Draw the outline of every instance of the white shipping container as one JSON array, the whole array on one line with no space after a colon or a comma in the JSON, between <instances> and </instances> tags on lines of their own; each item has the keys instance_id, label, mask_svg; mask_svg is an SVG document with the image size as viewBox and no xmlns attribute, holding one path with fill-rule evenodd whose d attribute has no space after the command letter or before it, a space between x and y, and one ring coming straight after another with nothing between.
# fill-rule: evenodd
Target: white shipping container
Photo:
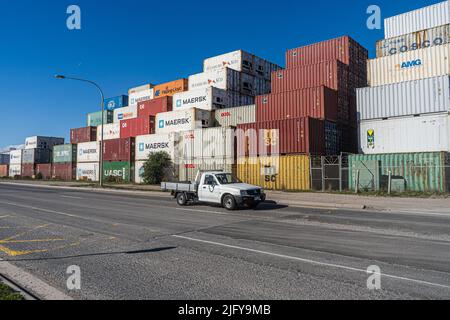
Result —
<instances>
[{"instance_id":1,"label":"white shipping container","mask_svg":"<svg viewBox=\"0 0 450 320\"><path fill-rule=\"evenodd\" d=\"M203 110L192 108L192 109L176 111L161 113L157 114L156 119L156 134L165 134L169 133L186 131L203 128L210 127L213 125L213 121L211 112Z\"/></svg>"},{"instance_id":2,"label":"white shipping container","mask_svg":"<svg viewBox=\"0 0 450 320\"><path fill-rule=\"evenodd\" d=\"M103 139L105 140L109 140L120 139L120 132L121 128L119 122L111 124L106 124L104 125L103 134ZM101 129L101 125L97 127L97 141L101 141Z\"/></svg>"},{"instance_id":3,"label":"white shipping container","mask_svg":"<svg viewBox=\"0 0 450 320\"><path fill-rule=\"evenodd\" d=\"M228 106L227 93L225 90L220 89L213 87L208 87L206 88L179 93L174 95L173 98L174 111L179 110L194 108L210 111L227 107Z\"/></svg>"},{"instance_id":4,"label":"white shipping container","mask_svg":"<svg viewBox=\"0 0 450 320\"><path fill-rule=\"evenodd\" d=\"M144 165L145 161L136 161L135 164L135 173L134 182L137 184L143 184L144 182L143 176L144 172ZM164 180L175 181L179 181L179 177L178 172L179 165L173 164L171 167L166 170Z\"/></svg>"},{"instance_id":5,"label":"white shipping container","mask_svg":"<svg viewBox=\"0 0 450 320\"><path fill-rule=\"evenodd\" d=\"M215 116L216 122L219 126L223 127L236 126L240 124L251 123L256 122L256 105L249 105L247 106L238 107L223 109L215 112Z\"/></svg>"},{"instance_id":6,"label":"white shipping container","mask_svg":"<svg viewBox=\"0 0 450 320\"><path fill-rule=\"evenodd\" d=\"M398 36L432 28L450 23L450 6L449 1L445 1L436 4L405 13L385 19L384 23L385 27L385 39L393 38Z\"/></svg>"},{"instance_id":7,"label":"white shipping container","mask_svg":"<svg viewBox=\"0 0 450 320\"><path fill-rule=\"evenodd\" d=\"M223 68L218 70L209 72L200 73L189 77L189 90L205 89L210 87L214 87L225 90L237 91L240 92L241 90L241 73L235 70L227 68Z\"/></svg>"},{"instance_id":8,"label":"white shipping container","mask_svg":"<svg viewBox=\"0 0 450 320\"><path fill-rule=\"evenodd\" d=\"M233 173L236 177L237 173L237 167L236 162L232 159L216 159L202 158L193 160L181 161L179 165L179 181L194 181L199 170L200 171L219 171Z\"/></svg>"},{"instance_id":9,"label":"white shipping container","mask_svg":"<svg viewBox=\"0 0 450 320\"><path fill-rule=\"evenodd\" d=\"M137 118L138 115L137 104L136 105L122 108L115 109L114 112L114 123L118 123L123 120L134 119L132 118Z\"/></svg>"},{"instance_id":10,"label":"white shipping container","mask_svg":"<svg viewBox=\"0 0 450 320\"><path fill-rule=\"evenodd\" d=\"M370 86L378 86L401 82L441 76L450 74L450 44L449 44L411 51L396 55L374 59L368 61L368 81Z\"/></svg>"},{"instance_id":11,"label":"white shipping container","mask_svg":"<svg viewBox=\"0 0 450 320\"><path fill-rule=\"evenodd\" d=\"M88 142L86 143L81 143L77 145L77 162L80 163L99 162L100 160L100 156L99 152L100 148L100 142Z\"/></svg>"},{"instance_id":12,"label":"white shipping container","mask_svg":"<svg viewBox=\"0 0 450 320\"><path fill-rule=\"evenodd\" d=\"M441 77L428 78L421 80L408 81L384 86L362 88L357 90L357 97L358 119L363 120L382 118L387 118L421 114L434 113L450 112L450 76L443 76Z\"/></svg>"},{"instance_id":13,"label":"white shipping container","mask_svg":"<svg viewBox=\"0 0 450 320\"><path fill-rule=\"evenodd\" d=\"M11 164L9 167L9 177L14 178L12 177L19 176L20 176L22 172L22 169L20 164Z\"/></svg>"},{"instance_id":14,"label":"white shipping container","mask_svg":"<svg viewBox=\"0 0 450 320\"><path fill-rule=\"evenodd\" d=\"M359 126L360 134L360 150L365 154L400 153L429 152L450 152L450 137L449 114L440 114L426 115L418 117L402 117L385 120L369 120L361 121Z\"/></svg>"},{"instance_id":15,"label":"white shipping container","mask_svg":"<svg viewBox=\"0 0 450 320\"><path fill-rule=\"evenodd\" d=\"M22 156L23 150L12 150L14 151L10 151L9 156L10 154L10 160L9 164L12 165L21 165L22 161Z\"/></svg>"},{"instance_id":16,"label":"white shipping container","mask_svg":"<svg viewBox=\"0 0 450 320\"><path fill-rule=\"evenodd\" d=\"M175 160L177 154L178 140L178 133L172 133L168 134L156 134L140 136L136 136L136 150L135 155L136 161L141 161L147 160L150 154L157 152L164 151L168 153L173 161Z\"/></svg>"},{"instance_id":17,"label":"white shipping container","mask_svg":"<svg viewBox=\"0 0 450 320\"><path fill-rule=\"evenodd\" d=\"M137 87L129 89L129 106L132 107L137 107L138 103L143 101L152 100L154 97L154 91L153 89L154 85L150 84L146 84L148 85L144 85Z\"/></svg>"},{"instance_id":18,"label":"white shipping container","mask_svg":"<svg viewBox=\"0 0 450 320\"><path fill-rule=\"evenodd\" d=\"M99 181L99 163L77 163L76 175L76 179L79 181Z\"/></svg>"}]
</instances>

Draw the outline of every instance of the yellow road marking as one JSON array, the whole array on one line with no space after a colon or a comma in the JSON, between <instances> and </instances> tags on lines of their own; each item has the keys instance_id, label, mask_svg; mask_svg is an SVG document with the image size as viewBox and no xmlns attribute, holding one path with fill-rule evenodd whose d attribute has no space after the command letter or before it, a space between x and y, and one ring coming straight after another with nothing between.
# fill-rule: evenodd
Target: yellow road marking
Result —
<instances>
[{"instance_id":1,"label":"yellow road marking","mask_svg":"<svg viewBox=\"0 0 450 320\"><path fill-rule=\"evenodd\" d=\"M47 250L32 250L20 251L12 250L1 245L0 246L0 251L5 253L10 256L14 257L24 255L35 253L41 253L49 251Z\"/></svg>"},{"instance_id":2,"label":"yellow road marking","mask_svg":"<svg viewBox=\"0 0 450 320\"><path fill-rule=\"evenodd\" d=\"M44 239L26 240L0 240L0 244L9 243L31 243L48 242L52 242L63 241L66 239L55 238L53 239Z\"/></svg>"}]
</instances>

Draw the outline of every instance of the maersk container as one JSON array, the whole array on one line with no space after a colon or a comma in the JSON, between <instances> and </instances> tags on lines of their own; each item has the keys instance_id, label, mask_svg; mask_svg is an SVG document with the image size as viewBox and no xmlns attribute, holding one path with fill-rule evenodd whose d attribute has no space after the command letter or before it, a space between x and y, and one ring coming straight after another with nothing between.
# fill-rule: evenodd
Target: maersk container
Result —
<instances>
[{"instance_id":1,"label":"maersk container","mask_svg":"<svg viewBox=\"0 0 450 320\"><path fill-rule=\"evenodd\" d=\"M81 143L77 145L77 162L80 163L99 162L99 154L100 142L90 142L86 143Z\"/></svg>"},{"instance_id":2,"label":"maersk container","mask_svg":"<svg viewBox=\"0 0 450 320\"><path fill-rule=\"evenodd\" d=\"M76 179L79 181L92 181L94 182L99 181L99 163L77 163L76 174Z\"/></svg>"},{"instance_id":3,"label":"maersk container","mask_svg":"<svg viewBox=\"0 0 450 320\"><path fill-rule=\"evenodd\" d=\"M415 32L393 38L380 40L376 44L376 50L377 58L393 55L424 48L447 44L450 42L450 24L449 24Z\"/></svg>"},{"instance_id":4,"label":"maersk container","mask_svg":"<svg viewBox=\"0 0 450 320\"><path fill-rule=\"evenodd\" d=\"M139 117L138 116L137 102L136 105L117 109L114 110L114 118L113 122L115 123L119 123L120 121L132 119Z\"/></svg>"},{"instance_id":5,"label":"maersk container","mask_svg":"<svg viewBox=\"0 0 450 320\"><path fill-rule=\"evenodd\" d=\"M111 162L107 161L103 163L103 177L106 182L110 182L127 183L131 182L134 175L134 169L133 165L129 162L125 161L121 162Z\"/></svg>"},{"instance_id":6,"label":"maersk container","mask_svg":"<svg viewBox=\"0 0 450 320\"><path fill-rule=\"evenodd\" d=\"M165 134L169 133L186 131L191 130L209 127L213 126L213 121L211 112L194 108L190 109L157 114L156 119L156 134Z\"/></svg>"},{"instance_id":7,"label":"maersk container","mask_svg":"<svg viewBox=\"0 0 450 320\"><path fill-rule=\"evenodd\" d=\"M235 70L228 68L223 68L215 71L206 72L198 74L192 75L189 78L189 90L193 90L206 89L212 86L220 89L241 92L242 84L241 73Z\"/></svg>"},{"instance_id":8,"label":"maersk container","mask_svg":"<svg viewBox=\"0 0 450 320\"><path fill-rule=\"evenodd\" d=\"M174 111L195 108L204 110L211 111L224 108L229 106L228 101L227 91L213 87L201 88L203 89L192 90L181 93L175 94L173 98L174 105L173 108Z\"/></svg>"},{"instance_id":9,"label":"maersk container","mask_svg":"<svg viewBox=\"0 0 450 320\"><path fill-rule=\"evenodd\" d=\"M202 158L200 159L180 161L179 166L179 181L195 181L196 176L199 171L220 171L224 172L231 173L236 176L237 174L237 166L234 161L219 159Z\"/></svg>"},{"instance_id":10,"label":"maersk container","mask_svg":"<svg viewBox=\"0 0 450 320\"><path fill-rule=\"evenodd\" d=\"M385 120L369 120L361 121L359 126L360 134L360 150L365 154L400 153L423 152L446 152L450 151L450 133L449 116L447 112L443 114L436 114L393 118Z\"/></svg>"},{"instance_id":11,"label":"maersk container","mask_svg":"<svg viewBox=\"0 0 450 320\"><path fill-rule=\"evenodd\" d=\"M249 106L236 107L219 110L215 111L215 118L216 122L219 126L224 127L236 126L240 124L251 123L256 122L256 105L247 105Z\"/></svg>"},{"instance_id":12,"label":"maersk container","mask_svg":"<svg viewBox=\"0 0 450 320\"><path fill-rule=\"evenodd\" d=\"M141 86L129 89L129 107L137 107L137 103L145 101L154 99L154 93L153 89L154 85L150 84L146 84Z\"/></svg>"},{"instance_id":13,"label":"maersk container","mask_svg":"<svg viewBox=\"0 0 450 320\"><path fill-rule=\"evenodd\" d=\"M87 142L96 141L97 137L97 127L83 127L85 128L71 129L71 144L85 143Z\"/></svg>"},{"instance_id":14,"label":"maersk container","mask_svg":"<svg viewBox=\"0 0 450 320\"><path fill-rule=\"evenodd\" d=\"M143 161L147 160L150 154L163 151L168 153L173 161L175 160L178 153L178 145L179 133L171 133L169 134L157 134L145 135L136 137L136 148L135 152L136 156L136 161Z\"/></svg>"},{"instance_id":15,"label":"maersk container","mask_svg":"<svg viewBox=\"0 0 450 320\"><path fill-rule=\"evenodd\" d=\"M136 161L135 163L134 176L134 183L139 184L144 184L144 167L145 161ZM172 165L167 168L164 172L164 180L167 181L180 181L178 172L179 168L180 167L176 164L172 163Z\"/></svg>"},{"instance_id":16,"label":"maersk container","mask_svg":"<svg viewBox=\"0 0 450 320\"><path fill-rule=\"evenodd\" d=\"M22 164L43 164L50 163L52 159L52 151L49 149L40 149L34 148L36 149L27 149L23 150L22 157Z\"/></svg>"},{"instance_id":17,"label":"maersk container","mask_svg":"<svg viewBox=\"0 0 450 320\"><path fill-rule=\"evenodd\" d=\"M378 86L407 81L417 80L426 78L446 75L450 74L450 43L444 45L410 51L400 54L374 59L368 61L368 81L370 86Z\"/></svg>"},{"instance_id":18,"label":"maersk container","mask_svg":"<svg viewBox=\"0 0 450 320\"><path fill-rule=\"evenodd\" d=\"M350 155L348 159L349 167L349 188L354 191L357 173L358 164L363 164L369 161L375 161L379 163L379 174L381 177L381 189L387 189L387 184L389 173L396 179L404 180L405 189L409 191L422 192L450 192L450 165L448 153L443 152L427 153L419 152L421 153L396 153L392 154L354 155ZM369 175L375 175L378 173L370 172Z\"/></svg>"},{"instance_id":19,"label":"maersk container","mask_svg":"<svg viewBox=\"0 0 450 320\"><path fill-rule=\"evenodd\" d=\"M121 108L128 106L128 96L124 95L119 96L105 99L104 102L105 109L108 110L113 111L114 109Z\"/></svg>"},{"instance_id":20,"label":"maersk container","mask_svg":"<svg viewBox=\"0 0 450 320\"><path fill-rule=\"evenodd\" d=\"M358 119L365 120L381 118L388 118L431 113L450 112L450 76L446 76L436 77L419 80L409 81L382 86L357 89L357 93Z\"/></svg>"},{"instance_id":21,"label":"maersk container","mask_svg":"<svg viewBox=\"0 0 450 320\"><path fill-rule=\"evenodd\" d=\"M102 124L102 111L97 111L99 112L89 113L87 116L87 125L88 127L93 126L91 127L96 127ZM114 119L114 114L113 110L106 110L103 112L104 114L104 124L108 124L113 123Z\"/></svg>"},{"instance_id":22,"label":"maersk container","mask_svg":"<svg viewBox=\"0 0 450 320\"><path fill-rule=\"evenodd\" d=\"M103 142L103 161L118 162L122 161L129 162L134 161L135 157L135 138L125 138L121 139L109 140Z\"/></svg>"},{"instance_id":23,"label":"maersk container","mask_svg":"<svg viewBox=\"0 0 450 320\"><path fill-rule=\"evenodd\" d=\"M55 146L53 150L53 162L54 164L67 163L76 163L77 161L77 145L73 144L64 144L66 145Z\"/></svg>"},{"instance_id":24,"label":"maersk container","mask_svg":"<svg viewBox=\"0 0 450 320\"><path fill-rule=\"evenodd\" d=\"M9 154L10 158L10 165L21 165L22 161L22 158L23 150L13 150L12 152L11 150Z\"/></svg>"},{"instance_id":25,"label":"maersk container","mask_svg":"<svg viewBox=\"0 0 450 320\"><path fill-rule=\"evenodd\" d=\"M432 28L450 23L450 6L449 1L445 1L436 4L415 10L385 19L384 23L385 29L385 39L393 38L398 36Z\"/></svg>"},{"instance_id":26,"label":"maersk container","mask_svg":"<svg viewBox=\"0 0 450 320\"><path fill-rule=\"evenodd\" d=\"M115 123L107 124L103 126L103 140L111 140L120 139L121 135L121 124L118 122ZM97 128L97 141L101 141L102 139L101 132L102 134L101 126L100 124Z\"/></svg>"},{"instance_id":27,"label":"maersk container","mask_svg":"<svg viewBox=\"0 0 450 320\"><path fill-rule=\"evenodd\" d=\"M17 176L21 176L22 170L22 165L20 164L10 164L9 169L9 177L13 178Z\"/></svg>"},{"instance_id":28,"label":"maersk container","mask_svg":"<svg viewBox=\"0 0 450 320\"><path fill-rule=\"evenodd\" d=\"M30 137L26 138L25 143L25 149L33 149L37 148L42 149L48 149L52 150L55 145L59 145L64 144L64 138L51 137L33 136L34 137Z\"/></svg>"},{"instance_id":29,"label":"maersk container","mask_svg":"<svg viewBox=\"0 0 450 320\"><path fill-rule=\"evenodd\" d=\"M9 165L5 164L1 164L0 167L0 178L10 177L9 176Z\"/></svg>"}]
</instances>

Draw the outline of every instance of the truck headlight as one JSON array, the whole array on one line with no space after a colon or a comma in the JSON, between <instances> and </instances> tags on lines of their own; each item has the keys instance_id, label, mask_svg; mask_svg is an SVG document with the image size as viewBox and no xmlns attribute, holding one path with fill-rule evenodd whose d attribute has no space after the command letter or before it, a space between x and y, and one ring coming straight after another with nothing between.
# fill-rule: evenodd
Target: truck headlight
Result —
<instances>
[{"instance_id":1,"label":"truck headlight","mask_svg":"<svg viewBox=\"0 0 450 320\"><path fill-rule=\"evenodd\" d=\"M240 192L241 196L248 196L248 192L244 190Z\"/></svg>"}]
</instances>

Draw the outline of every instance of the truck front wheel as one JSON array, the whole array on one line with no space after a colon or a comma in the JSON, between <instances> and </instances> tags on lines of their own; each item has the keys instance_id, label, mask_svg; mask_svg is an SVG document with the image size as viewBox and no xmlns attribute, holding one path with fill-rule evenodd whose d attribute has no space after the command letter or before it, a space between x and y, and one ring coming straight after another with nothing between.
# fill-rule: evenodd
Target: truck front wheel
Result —
<instances>
[{"instance_id":1,"label":"truck front wheel","mask_svg":"<svg viewBox=\"0 0 450 320\"><path fill-rule=\"evenodd\" d=\"M226 195L223 197L222 204L225 209L226 209L230 211L235 210L237 206L235 198L231 195Z\"/></svg>"},{"instance_id":2,"label":"truck front wheel","mask_svg":"<svg viewBox=\"0 0 450 320\"><path fill-rule=\"evenodd\" d=\"M185 193L178 193L177 197L177 201L178 205L183 206L185 206L187 203L187 197Z\"/></svg>"}]
</instances>

